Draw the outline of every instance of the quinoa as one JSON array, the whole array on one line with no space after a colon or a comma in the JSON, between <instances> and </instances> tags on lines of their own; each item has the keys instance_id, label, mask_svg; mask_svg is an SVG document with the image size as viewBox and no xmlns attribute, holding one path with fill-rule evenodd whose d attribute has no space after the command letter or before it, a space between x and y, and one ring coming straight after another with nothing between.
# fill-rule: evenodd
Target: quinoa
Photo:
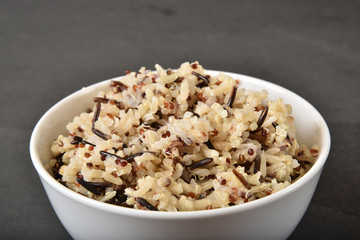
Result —
<instances>
[{"instance_id":1,"label":"quinoa","mask_svg":"<svg viewBox=\"0 0 360 240\"><path fill-rule=\"evenodd\" d=\"M223 73L211 77L198 62L184 63L177 69L163 69L160 65L155 65L156 71L151 71L143 67L137 72L126 71L126 75L111 82L108 91L99 92L94 98L94 108L90 111L84 111L66 126L68 132L67 136L60 135L53 143L51 148L54 158L50 161L56 180L78 193L99 201L126 207L148 210L171 211L186 211L214 209L242 204L273 194L283 189L304 175L310 168L318 155L319 150L317 146L308 147L297 142L291 106L284 103L282 99L268 99L267 90L258 91L241 88L241 79L234 79Z\"/></svg>"}]
</instances>

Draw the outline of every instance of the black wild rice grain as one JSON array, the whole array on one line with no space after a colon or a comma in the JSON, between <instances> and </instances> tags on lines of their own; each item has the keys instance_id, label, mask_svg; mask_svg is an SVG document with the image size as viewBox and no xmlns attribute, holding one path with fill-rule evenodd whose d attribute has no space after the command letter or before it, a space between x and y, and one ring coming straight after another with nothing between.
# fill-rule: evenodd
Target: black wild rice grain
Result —
<instances>
[{"instance_id":1,"label":"black wild rice grain","mask_svg":"<svg viewBox=\"0 0 360 240\"><path fill-rule=\"evenodd\" d=\"M262 111L259 118L257 122L258 128L260 128L264 121L268 113L268 108L270 107L266 106Z\"/></svg>"},{"instance_id":2,"label":"black wild rice grain","mask_svg":"<svg viewBox=\"0 0 360 240\"><path fill-rule=\"evenodd\" d=\"M97 97L96 97L92 100L94 100L94 102L98 103L98 102L106 104L107 103L109 103L109 101L114 103L120 110L123 110L125 108L123 104L123 103L120 102L114 99L110 99L103 97L105 98Z\"/></svg>"},{"instance_id":3,"label":"black wild rice grain","mask_svg":"<svg viewBox=\"0 0 360 240\"><path fill-rule=\"evenodd\" d=\"M99 188L104 189L111 186L113 185L111 183L103 182L87 182L88 184L96 188Z\"/></svg>"},{"instance_id":4,"label":"black wild rice grain","mask_svg":"<svg viewBox=\"0 0 360 240\"><path fill-rule=\"evenodd\" d=\"M100 155L105 156L116 157L118 159L123 159L121 157L115 154L111 153L110 153L106 151L101 150L100 153Z\"/></svg>"},{"instance_id":5,"label":"black wild rice grain","mask_svg":"<svg viewBox=\"0 0 360 240\"><path fill-rule=\"evenodd\" d=\"M125 158L124 159L125 161L130 162L134 161L134 158L140 156L145 153L148 153L155 154L155 152L149 151L143 151L136 153Z\"/></svg>"},{"instance_id":6,"label":"black wild rice grain","mask_svg":"<svg viewBox=\"0 0 360 240\"><path fill-rule=\"evenodd\" d=\"M234 174L240 181L243 185L245 187L250 190L251 188L251 186L242 174L240 173L235 169L232 170Z\"/></svg>"},{"instance_id":7,"label":"black wild rice grain","mask_svg":"<svg viewBox=\"0 0 360 240\"><path fill-rule=\"evenodd\" d=\"M194 71L190 72L199 79L200 79L204 81L204 83L208 84L210 83L208 75L206 76L204 76Z\"/></svg>"},{"instance_id":8,"label":"black wild rice grain","mask_svg":"<svg viewBox=\"0 0 360 240\"><path fill-rule=\"evenodd\" d=\"M138 196L135 200L142 206L150 210L157 211L159 210L151 204L146 200L143 198L139 197Z\"/></svg>"},{"instance_id":9,"label":"black wild rice grain","mask_svg":"<svg viewBox=\"0 0 360 240\"><path fill-rule=\"evenodd\" d=\"M237 86L234 86L231 93L231 97L230 97L228 102L227 104L231 109L232 107L236 96L237 90Z\"/></svg>"},{"instance_id":10,"label":"black wild rice grain","mask_svg":"<svg viewBox=\"0 0 360 240\"><path fill-rule=\"evenodd\" d=\"M205 82L202 82L198 84L197 83L196 87L201 88L208 86L209 85Z\"/></svg>"},{"instance_id":11,"label":"black wild rice grain","mask_svg":"<svg viewBox=\"0 0 360 240\"><path fill-rule=\"evenodd\" d=\"M82 138L78 136L74 136L73 139L74 140L70 142L70 144L75 145L76 145L82 142L84 140Z\"/></svg>"},{"instance_id":12,"label":"black wild rice grain","mask_svg":"<svg viewBox=\"0 0 360 240\"><path fill-rule=\"evenodd\" d=\"M95 147L96 145L91 143L87 141L84 141L83 139L82 143L84 144L88 144Z\"/></svg>"},{"instance_id":13,"label":"black wild rice grain","mask_svg":"<svg viewBox=\"0 0 360 240\"><path fill-rule=\"evenodd\" d=\"M95 128L95 123L98 119L100 114L101 108L101 102L97 102L96 105L92 122L92 132L96 135L105 140L111 139L109 138L111 137L103 133L99 130Z\"/></svg>"},{"instance_id":14,"label":"black wild rice grain","mask_svg":"<svg viewBox=\"0 0 360 240\"><path fill-rule=\"evenodd\" d=\"M195 116L199 118L200 118L200 115L196 113L193 113L194 115Z\"/></svg>"},{"instance_id":15,"label":"black wild rice grain","mask_svg":"<svg viewBox=\"0 0 360 240\"><path fill-rule=\"evenodd\" d=\"M261 127L259 128L258 128L254 130L249 132L250 133L254 134L258 132L263 130L263 128Z\"/></svg>"},{"instance_id":16,"label":"black wild rice grain","mask_svg":"<svg viewBox=\"0 0 360 240\"><path fill-rule=\"evenodd\" d=\"M199 161L192 164L187 167L190 167L188 168L192 170L206 165L212 162L213 160L213 158L206 158L204 159Z\"/></svg>"},{"instance_id":17,"label":"black wild rice grain","mask_svg":"<svg viewBox=\"0 0 360 240\"><path fill-rule=\"evenodd\" d=\"M210 188L212 189L207 190L204 192L200 194L199 199L202 199L211 194L214 190L214 188Z\"/></svg>"},{"instance_id":18,"label":"black wild rice grain","mask_svg":"<svg viewBox=\"0 0 360 240\"><path fill-rule=\"evenodd\" d=\"M162 126L161 124L157 122L154 122L150 124L151 128L154 128L156 130L160 129Z\"/></svg>"},{"instance_id":19,"label":"black wild rice grain","mask_svg":"<svg viewBox=\"0 0 360 240\"><path fill-rule=\"evenodd\" d=\"M215 149L215 148L210 140L210 139L206 142L205 143L209 149Z\"/></svg>"},{"instance_id":20,"label":"black wild rice grain","mask_svg":"<svg viewBox=\"0 0 360 240\"><path fill-rule=\"evenodd\" d=\"M115 87L120 91L126 90L128 87L122 83L118 81L112 81L111 83L111 87Z\"/></svg>"},{"instance_id":21,"label":"black wild rice grain","mask_svg":"<svg viewBox=\"0 0 360 240\"><path fill-rule=\"evenodd\" d=\"M257 155L255 159L254 172L255 175L259 170L260 172L261 157L260 155Z\"/></svg>"},{"instance_id":22,"label":"black wild rice grain","mask_svg":"<svg viewBox=\"0 0 360 240\"><path fill-rule=\"evenodd\" d=\"M76 179L78 183L88 190L89 191L96 195L100 196L101 195L103 194L93 186L86 181L78 177Z\"/></svg>"},{"instance_id":23,"label":"black wild rice grain","mask_svg":"<svg viewBox=\"0 0 360 240\"><path fill-rule=\"evenodd\" d=\"M81 143L85 145L86 144L88 144L95 147L96 145L84 140L82 140L84 139L78 136L74 136L73 139L74 140L70 142L70 144L75 145L77 145Z\"/></svg>"},{"instance_id":24,"label":"black wild rice grain","mask_svg":"<svg viewBox=\"0 0 360 240\"><path fill-rule=\"evenodd\" d=\"M97 103L98 102L105 103L105 104L109 102L110 99L106 98L98 97L96 97L92 100Z\"/></svg>"}]
</instances>

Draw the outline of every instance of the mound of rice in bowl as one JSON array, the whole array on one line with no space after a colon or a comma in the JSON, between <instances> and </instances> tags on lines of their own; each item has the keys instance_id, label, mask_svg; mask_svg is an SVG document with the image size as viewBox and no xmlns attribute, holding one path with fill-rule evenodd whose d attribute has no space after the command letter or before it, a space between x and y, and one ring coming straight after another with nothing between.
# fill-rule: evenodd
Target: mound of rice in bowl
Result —
<instances>
[{"instance_id":1,"label":"mound of rice in bowl","mask_svg":"<svg viewBox=\"0 0 360 240\"><path fill-rule=\"evenodd\" d=\"M60 135L53 143L51 148L54 158L51 162L56 179L74 191L102 202L138 209L169 211L187 211L220 208L244 203L258 199L274 193L288 186L307 172L318 155L318 147L314 145L310 148L297 142L290 106L284 103L282 99L268 100L266 90L258 91L241 88L241 82L222 73L215 76L209 76L198 62L182 64L178 70L164 69L156 64L156 73L142 67L138 72L128 72L125 76L112 81L107 92L100 92L94 99L94 108L77 116L66 127L69 132L67 136Z\"/></svg>"}]
</instances>

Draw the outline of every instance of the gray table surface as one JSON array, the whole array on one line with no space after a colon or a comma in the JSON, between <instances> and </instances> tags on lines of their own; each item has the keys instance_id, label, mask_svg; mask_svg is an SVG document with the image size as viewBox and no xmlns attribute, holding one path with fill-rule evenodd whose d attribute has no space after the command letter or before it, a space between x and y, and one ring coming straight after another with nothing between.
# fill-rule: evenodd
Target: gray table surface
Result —
<instances>
[{"instance_id":1,"label":"gray table surface","mask_svg":"<svg viewBox=\"0 0 360 240\"><path fill-rule=\"evenodd\" d=\"M31 131L43 113L59 100L82 87L122 74L127 69L136 70L143 66L153 69L157 62L166 67L177 67L181 62L197 60L207 68L240 73L257 77L283 86L297 93L313 104L326 119L332 135L332 149L313 199L304 217L289 239L354 239L360 236L360 198L359 183L360 161L359 157L360 129L359 113L360 65L360 1L165 1L0 1L0 130L1 141L0 148L1 158L0 177L0 239L71 239L53 211L30 160L28 148Z\"/></svg>"}]
</instances>

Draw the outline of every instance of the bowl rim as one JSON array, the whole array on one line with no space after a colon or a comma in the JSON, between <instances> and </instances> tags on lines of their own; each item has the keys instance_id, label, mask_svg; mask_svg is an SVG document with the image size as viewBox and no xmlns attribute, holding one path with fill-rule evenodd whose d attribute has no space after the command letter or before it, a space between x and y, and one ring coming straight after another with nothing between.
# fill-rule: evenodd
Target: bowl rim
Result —
<instances>
[{"instance_id":1,"label":"bowl rim","mask_svg":"<svg viewBox=\"0 0 360 240\"><path fill-rule=\"evenodd\" d=\"M223 71L213 70L206 70L206 72L212 75L223 73L242 81L254 83L267 89L275 88L287 95L292 95L304 104L308 105L312 111L314 116L320 127L322 134L321 142L323 143L319 156L315 163L304 176L284 189L263 198L243 204L218 209L191 211L175 212L153 211L146 211L137 209L127 208L105 203L89 198L73 191L55 180L45 168L41 162L39 154L36 149L36 143L40 133L41 126L46 122L47 118L53 114L59 107L79 94L89 90L99 88L113 80L123 77L121 76L98 82L87 87L81 89L67 96L59 101L48 110L44 114L37 123L34 128L31 135L29 147L32 162L41 180L44 181L59 193L81 204L114 214L118 214L133 217L149 219L165 219L169 220L196 219L206 218L243 212L271 203L297 190L310 181L318 174L320 174L329 154L331 142L329 129L324 119L315 107L306 100L292 91L273 83L253 77L241 74Z\"/></svg>"}]
</instances>

